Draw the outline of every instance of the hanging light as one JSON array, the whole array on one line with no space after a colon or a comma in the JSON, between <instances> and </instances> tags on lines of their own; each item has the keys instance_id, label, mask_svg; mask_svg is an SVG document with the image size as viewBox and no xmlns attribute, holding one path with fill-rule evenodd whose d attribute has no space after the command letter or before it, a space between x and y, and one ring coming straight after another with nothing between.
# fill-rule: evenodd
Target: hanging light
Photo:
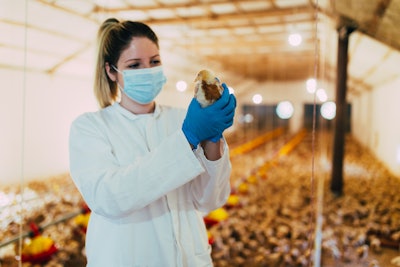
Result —
<instances>
[{"instance_id":1,"label":"hanging light","mask_svg":"<svg viewBox=\"0 0 400 267\"><path fill-rule=\"evenodd\" d=\"M176 83L176 87L177 91L182 92L186 91L187 87L187 83L185 81L181 80Z\"/></svg>"},{"instance_id":2,"label":"hanging light","mask_svg":"<svg viewBox=\"0 0 400 267\"><path fill-rule=\"evenodd\" d=\"M316 91L316 92L318 99L322 102L323 102L327 101L328 97L325 90L322 88L321 88Z\"/></svg>"},{"instance_id":3,"label":"hanging light","mask_svg":"<svg viewBox=\"0 0 400 267\"><path fill-rule=\"evenodd\" d=\"M283 119L287 119L291 118L294 112L294 108L291 102L289 101L281 101L277 106L276 110L276 114L277 114L279 118Z\"/></svg>"},{"instance_id":4,"label":"hanging light","mask_svg":"<svg viewBox=\"0 0 400 267\"><path fill-rule=\"evenodd\" d=\"M263 99L261 95L260 94L257 94L253 95L252 99L253 103L258 104L260 104L261 103Z\"/></svg>"},{"instance_id":5,"label":"hanging light","mask_svg":"<svg viewBox=\"0 0 400 267\"><path fill-rule=\"evenodd\" d=\"M289 44L294 47L295 47L299 46L302 42L302 36L298 33L293 33L289 35L288 40Z\"/></svg>"},{"instance_id":6,"label":"hanging light","mask_svg":"<svg viewBox=\"0 0 400 267\"><path fill-rule=\"evenodd\" d=\"M322 104L320 111L322 117L328 120L331 120L335 118L336 114L336 105L334 102L330 101L328 102L324 102L326 103Z\"/></svg>"},{"instance_id":7,"label":"hanging light","mask_svg":"<svg viewBox=\"0 0 400 267\"><path fill-rule=\"evenodd\" d=\"M313 78L311 78L306 81L306 88L307 90L310 94L314 94L316 90L317 84L316 80Z\"/></svg>"},{"instance_id":8,"label":"hanging light","mask_svg":"<svg viewBox=\"0 0 400 267\"><path fill-rule=\"evenodd\" d=\"M245 114L243 120L245 123L249 123L253 122L254 118L252 114Z\"/></svg>"}]
</instances>

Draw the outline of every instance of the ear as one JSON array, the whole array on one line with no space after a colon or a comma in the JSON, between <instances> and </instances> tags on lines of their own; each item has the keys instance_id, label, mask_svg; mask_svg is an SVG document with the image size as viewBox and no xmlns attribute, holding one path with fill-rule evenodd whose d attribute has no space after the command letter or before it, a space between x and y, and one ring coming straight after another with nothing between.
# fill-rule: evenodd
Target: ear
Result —
<instances>
[{"instance_id":1,"label":"ear","mask_svg":"<svg viewBox=\"0 0 400 267\"><path fill-rule=\"evenodd\" d=\"M107 62L105 64L105 68L107 75L111 81L116 82L118 77L118 73L112 69L111 65Z\"/></svg>"}]
</instances>

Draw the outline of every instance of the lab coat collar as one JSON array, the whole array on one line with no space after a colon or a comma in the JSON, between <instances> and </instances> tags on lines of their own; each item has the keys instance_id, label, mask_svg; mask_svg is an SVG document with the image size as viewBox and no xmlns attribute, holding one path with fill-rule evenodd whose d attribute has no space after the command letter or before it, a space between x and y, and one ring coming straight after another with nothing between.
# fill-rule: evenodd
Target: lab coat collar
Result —
<instances>
[{"instance_id":1,"label":"lab coat collar","mask_svg":"<svg viewBox=\"0 0 400 267\"><path fill-rule=\"evenodd\" d=\"M144 116L150 116L154 118L158 118L161 113L161 107L156 102L155 105L155 109L153 113L143 114L135 114L131 112L123 107L117 102L116 102L112 105L114 109L125 117L131 120L135 120L140 118Z\"/></svg>"}]
</instances>

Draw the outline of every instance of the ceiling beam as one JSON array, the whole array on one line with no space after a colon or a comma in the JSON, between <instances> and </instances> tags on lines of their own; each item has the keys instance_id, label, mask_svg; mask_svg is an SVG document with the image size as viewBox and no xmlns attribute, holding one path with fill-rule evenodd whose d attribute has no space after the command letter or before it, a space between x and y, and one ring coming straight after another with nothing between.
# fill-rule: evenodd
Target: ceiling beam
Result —
<instances>
[{"instance_id":1,"label":"ceiling beam","mask_svg":"<svg viewBox=\"0 0 400 267\"><path fill-rule=\"evenodd\" d=\"M381 23L382 19L384 16L386 11L392 0L380 0L377 4L370 20L365 23L366 26L365 27L370 33L370 34L375 36L378 28Z\"/></svg>"},{"instance_id":2,"label":"ceiling beam","mask_svg":"<svg viewBox=\"0 0 400 267\"><path fill-rule=\"evenodd\" d=\"M93 12L104 12L108 13L113 12L129 11L136 8L142 11L148 11L157 10L163 8L169 9L188 8L201 8L224 4L232 4L236 5L243 4L245 5L248 4L249 0L216 0L207 3L196 1L189 2L185 3L180 3L160 4L158 1L156 5L149 4L151 5L145 6L141 5L139 6L132 4L127 5L129 6L116 8L102 7L97 5ZM265 0L252 0L252 3L265 3ZM271 6L275 9L280 9L274 2L270 0L272 2ZM309 7L312 5L302 5L301 7L307 6ZM40 1L45 1L43 0L37 0ZM293 9L292 7L288 9Z\"/></svg>"},{"instance_id":3,"label":"ceiling beam","mask_svg":"<svg viewBox=\"0 0 400 267\"><path fill-rule=\"evenodd\" d=\"M254 50L255 48L262 47L280 48L280 49L286 45L286 43L283 43L282 40L268 40L270 41L262 40L252 41L241 38L234 38L238 41L226 40L222 39L217 42L210 42L202 40L202 38L198 38L191 40L191 42L186 42L181 44L177 43L177 45L184 48L197 50L206 49L241 49L246 48L250 50ZM302 47L290 47L287 43L287 50L291 50L295 53L304 53L304 47L307 51L309 49L308 47L314 48L315 38L304 39L303 42Z\"/></svg>"},{"instance_id":4,"label":"ceiling beam","mask_svg":"<svg viewBox=\"0 0 400 267\"><path fill-rule=\"evenodd\" d=\"M146 23L159 24L159 25L166 24L185 24L202 23L207 19L213 21L241 19L249 19L271 17L277 16L278 18L283 16L288 15L303 13L309 13L314 11L310 5L303 5L303 6L283 8L273 8L268 10L264 10L244 12L229 14L221 14L211 13L206 16L202 15L190 17L186 17L161 18L162 19L155 18L143 19L142 21ZM117 14L120 12L133 11L132 7L128 8L95 8L93 12L96 13ZM205 4L185 5L168 5L168 9L176 9L179 7L194 7L192 6L204 7ZM141 6L140 11L148 11L160 9L160 7L156 7L142 8ZM226 1L220 1L226 3ZM215 4L216 2L211 3Z\"/></svg>"},{"instance_id":5,"label":"ceiling beam","mask_svg":"<svg viewBox=\"0 0 400 267\"><path fill-rule=\"evenodd\" d=\"M92 44L88 43L87 44L83 46L78 50L68 55L57 63L53 67L46 71L46 73L51 74L55 73L59 68L68 62L71 61L77 57L81 54L87 51L91 45Z\"/></svg>"}]
</instances>

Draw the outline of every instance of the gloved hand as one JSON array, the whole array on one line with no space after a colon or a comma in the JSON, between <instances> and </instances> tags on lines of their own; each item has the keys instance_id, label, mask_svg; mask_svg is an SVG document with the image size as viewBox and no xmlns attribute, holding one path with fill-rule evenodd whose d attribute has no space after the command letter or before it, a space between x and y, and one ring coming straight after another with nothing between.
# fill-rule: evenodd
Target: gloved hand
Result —
<instances>
[{"instance_id":1,"label":"gloved hand","mask_svg":"<svg viewBox=\"0 0 400 267\"><path fill-rule=\"evenodd\" d=\"M202 108L196 99L194 97L190 104L184 121L182 127L182 129L189 143L196 147L200 142L205 140L218 141L222 136L223 131L232 125L236 106L236 99L233 94L229 94L229 90L224 82L222 85L224 89L223 93L218 100L208 107Z\"/></svg>"},{"instance_id":2,"label":"gloved hand","mask_svg":"<svg viewBox=\"0 0 400 267\"><path fill-rule=\"evenodd\" d=\"M222 135L223 131L232 126L235 112L236 104L236 98L233 94L229 94L229 90L226 84L222 82L222 86L224 89L223 95L220 97L224 96L224 94L229 97L228 101L224 108L223 109L225 113L226 111L227 116L225 116L225 120L229 121L229 126L225 127L222 132L217 135L210 139L205 139L207 140L211 140L212 142L216 142L222 138ZM228 111L232 110L231 111L231 112Z\"/></svg>"}]
</instances>

